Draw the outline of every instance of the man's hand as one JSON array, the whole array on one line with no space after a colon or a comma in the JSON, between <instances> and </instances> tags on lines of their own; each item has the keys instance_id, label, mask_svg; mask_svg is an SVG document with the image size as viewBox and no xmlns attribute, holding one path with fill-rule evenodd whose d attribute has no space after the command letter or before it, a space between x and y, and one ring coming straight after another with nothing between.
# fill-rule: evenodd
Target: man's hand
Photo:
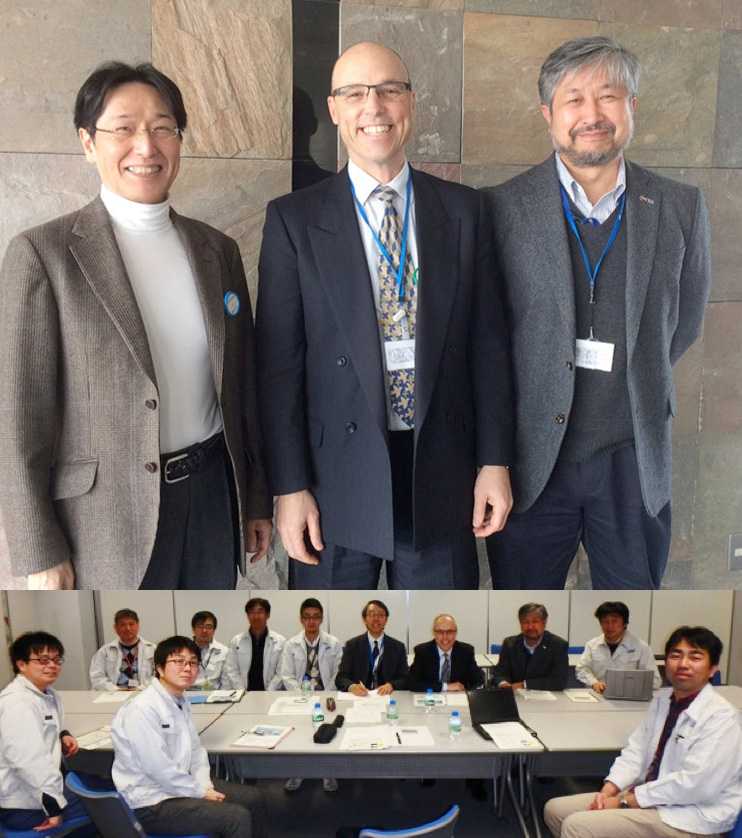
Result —
<instances>
[{"instance_id":1,"label":"man's hand","mask_svg":"<svg viewBox=\"0 0 742 838\"><path fill-rule=\"evenodd\" d=\"M62 754L66 757L73 756L79 751L79 747L75 738L72 735L68 734L61 737Z\"/></svg>"},{"instance_id":2,"label":"man's hand","mask_svg":"<svg viewBox=\"0 0 742 838\"><path fill-rule=\"evenodd\" d=\"M28 590L72 590L74 587L74 571L71 562L67 560L53 567L48 570L28 575L27 584Z\"/></svg>"},{"instance_id":3,"label":"man's hand","mask_svg":"<svg viewBox=\"0 0 742 838\"><path fill-rule=\"evenodd\" d=\"M606 688L606 683L601 681L597 681L590 686L594 692L600 693L604 692Z\"/></svg>"},{"instance_id":4,"label":"man's hand","mask_svg":"<svg viewBox=\"0 0 742 838\"><path fill-rule=\"evenodd\" d=\"M620 790L614 783L607 781L596 795L589 808L595 810L618 808L620 803L618 796Z\"/></svg>"},{"instance_id":5,"label":"man's hand","mask_svg":"<svg viewBox=\"0 0 742 838\"><path fill-rule=\"evenodd\" d=\"M460 682L450 682L447 686L447 691L449 692L453 691L457 692L467 690L464 684Z\"/></svg>"},{"instance_id":6,"label":"man's hand","mask_svg":"<svg viewBox=\"0 0 742 838\"><path fill-rule=\"evenodd\" d=\"M503 466L494 466L488 465L481 468L476 480L474 490L473 529L474 535L478 537L486 537L503 528L513 504L509 475L507 468Z\"/></svg>"},{"instance_id":7,"label":"man's hand","mask_svg":"<svg viewBox=\"0 0 742 838\"><path fill-rule=\"evenodd\" d=\"M317 557L309 552L305 544L305 532L308 533L311 545L318 552L324 549L321 533L319 512L315 499L309 490L303 490L298 492L278 496L276 521L278 530L287 553L290 558L308 564L316 565L320 562Z\"/></svg>"},{"instance_id":8,"label":"man's hand","mask_svg":"<svg viewBox=\"0 0 742 838\"><path fill-rule=\"evenodd\" d=\"M272 521L264 519L252 519L247 521L246 546L246 552L255 554L250 558L250 563L256 563L266 555L269 549L272 530Z\"/></svg>"},{"instance_id":9,"label":"man's hand","mask_svg":"<svg viewBox=\"0 0 742 838\"><path fill-rule=\"evenodd\" d=\"M58 828L62 823L62 815L58 815L53 817L47 817L42 823L35 827L33 827L33 831L40 832L45 832L53 828Z\"/></svg>"},{"instance_id":10,"label":"man's hand","mask_svg":"<svg viewBox=\"0 0 742 838\"><path fill-rule=\"evenodd\" d=\"M225 799L225 794L218 791L213 787L204 794L203 799L218 802L223 802Z\"/></svg>"},{"instance_id":11,"label":"man's hand","mask_svg":"<svg viewBox=\"0 0 742 838\"><path fill-rule=\"evenodd\" d=\"M368 689L361 682L350 685L348 692L354 695L358 696L363 697L368 695Z\"/></svg>"},{"instance_id":12,"label":"man's hand","mask_svg":"<svg viewBox=\"0 0 742 838\"><path fill-rule=\"evenodd\" d=\"M392 683L387 683L378 687L377 691L377 695L383 696L386 695L390 695L394 689Z\"/></svg>"}]
</instances>

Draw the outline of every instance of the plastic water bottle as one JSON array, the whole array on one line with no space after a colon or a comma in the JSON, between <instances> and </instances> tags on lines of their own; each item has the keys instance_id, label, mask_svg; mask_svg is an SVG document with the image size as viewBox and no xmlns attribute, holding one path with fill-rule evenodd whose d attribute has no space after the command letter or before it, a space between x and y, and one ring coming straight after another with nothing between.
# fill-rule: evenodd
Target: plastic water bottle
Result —
<instances>
[{"instance_id":1,"label":"plastic water bottle","mask_svg":"<svg viewBox=\"0 0 742 838\"><path fill-rule=\"evenodd\" d=\"M435 698L431 687L426 690L424 701L425 713L432 713L435 706Z\"/></svg>"},{"instance_id":2,"label":"plastic water bottle","mask_svg":"<svg viewBox=\"0 0 742 838\"><path fill-rule=\"evenodd\" d=\"M449 737L453 740L459 739L462 729L462 722L458 712L458 711L453 710L449 719Z\"/></svg>"},{"instance_id":3,"label":"plastic water bottle","mask_svg":"<svg viewBox=\"0 0 742 838\"><path fill-rule=\"evenodd\" d=\"M302 697L302 701L307 701L312 692L312 685L308 675L304 675L300 686Z\"/></svg>"},{"instance_id":4,"label":"plastic water bottle","mask_svg":"<svg viewBox=\"0 0 742 838\"><path fill-rule=\"evenodd\" d=\"M389 724L393 726L396 726L398 722L398 709L396 701L397 700L391 699L387 707L386 717Z\"/></svg>"},{"instance_id":5,"label":"plastic water bottle","mask_svg":"<svg viewBox=\"0 0 742 838\"><path fill-rule=\"evenodd\" d=\"M316 701L314 704L312 711L312 723L316 728L324 722L324 713L320 702Z\"/></svg>"}]
</instances>

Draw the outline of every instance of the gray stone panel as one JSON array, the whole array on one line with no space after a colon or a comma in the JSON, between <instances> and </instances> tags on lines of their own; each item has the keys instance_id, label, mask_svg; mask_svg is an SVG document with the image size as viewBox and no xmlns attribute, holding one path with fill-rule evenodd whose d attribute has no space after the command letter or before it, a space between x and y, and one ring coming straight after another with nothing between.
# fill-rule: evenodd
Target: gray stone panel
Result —
<instances>
[{"instance_id":1,"label":"gray stone panel","mask_svg":"<svg viewBox=\"0 0 742 838\"><path fill-rule=\"evenodd\" d=\"M719 60L718 33L710 30L628 25L617 23L603 23L599 33L614 38L635 52L642 62L642 73L636 112L636 126L629 157L646 166L702 168L711 165Z\"/></svg>"},{"instance_id":2,"label":"gray stone panel","mask_svg":"<svg viewBox=\"0 0 742 838\"><path fill-rule=\"evenodd\" d=\"M483 12L499 14L592 20L600 19L601 0L465 0L465 12Z\"/></svg>"},{"instance_id":3,"label":"gray stone panel","mask_svg":"<svg viewBox=\"0 0 742 838\"><path fill-rule=\"evenodd\" d=\"M712 280L711 301L742 301L742 274L740 270L742 263L742 189L742 172L738 169L718 169L711 172L711 199L709 203L709 210L711 225Z\"/></svg>"},{"instance_id":4,"label":"gray stone panel","mask_svg":"<svg viewBox=\"0 0 742 838\"><path fill-rule=\"evenodd\" d=\"M189 126L184 147L185 155L285 159L291 158L292 49L291 44L291 0L220 0L216 3L205 0L152 0L153 58L159 67L179 81L189 113Z\"/></svg>"},{"instance_id":5,"label":"gray stone panel","mask_svg":"<svg viewBox=\"0 0 742 838\"><path fill-rule=\"evenodd\" d=\"M699 429L701 380L704 348L702 339L699 339L676 364L673 370L675 386L676 415L673 424L673 431L675 435L696 433Z\"/></svg>"},{"instance_id":6,"label":"gray stone panel","mask_svg":"<svg viewBox=\"0 0 742 838\"><path fill-rule=\"evenodd\" d=\"M413 133L408 146L408 155L411 161L424 161L428 163L459 163L461 153L462 15L458 12L371 5L342 4L341 9L341 36L342 50L360 41L371 40L385 44L399 53L407 64L417 97L417 111Z\"/></svg>"},{"instance_id":7,"label":"gray stone panel","mask_svg":"<svg viewBox=\"0 0 742 838\"><path fill-rule=\"evenodd\" d=\"M742 432L742 353L740 349L740 339L742 319L742 303L738 302L710 303L707 309L703 336L704 348L701 390L701 430L703 434L717 432ZM738 489L742 483L738 474L737 492L742 499L742 492Z\"/></svg>"},{"instance_id":8,"label":"gray stone panel","mask_svg":"<svg viewBox=\"0 0 742 838\"><path fill-rule=\"evenodd\" d=\"M742 30L742 3L738 0L722 0L722 28L726 30Z\"/></svg>"},{"instance_id":9,"label":"gray stone panel","mask_svg":"<svg viewBox=\"0 0 742 838\"><path fill-rule=\"evenodd\" d=\"M697 490L698 450L698 435L694 433L687 434L675 434L673 440L672 520L672 540L667 572L663 581L663 587L677 587L674 570L678 564L688 562L692 559L694 514Z\"/></svg>"},{"instance_id":10,"label":"gray stone panel","mask_svg":"<svg viewBox=\"0 0 742 838\"><path fill-rule=\"evenodd\" d=\"M716 129L713 152L713 165L719 167L742 168L742 97L739 93L742 89L742 32L730 32L720 33L720 45L721 55L719 65L718 95L716 106Z\"/></svg>"},{"instance_id":11,"label":"gray stone panel","mask_svg":"<svg viewBox=\"0 0 742 838\"><path fill-rule=\"evenodd\" d=\"M77 90L99 63L113 59L134 62L151 60L150 0L129 0L119 3L108 0L66 0L59 2L39 0L0 0L0 151L39 152L74 152L78 145L72 122L72 114Z\"/></svg>"},{"instance_id":12,"label":"gray stone panel","mask_svg":"<svg viewBox=\"0 0 742 838\"><path fill-rule=\"evenodd\" d=\"M563 41L597 33L597 22L546 18L469 13L464 14L464 111L462 163L482 165L504 164L531 165L542 161L552 151L546 123L540 111L537 83L540 68L547 55Z\"/></svg>"},{"instance_id":13,"label":"gray stone panel","mask_svg":"<svg viewBox=\"0 0 742 838\"><path fill-rule=\"evenodd\" d=\"M659 26L716 29L720 28L722 17L722 0L648 0L602 0L601 20L614 21L639 25L654 25Z\"/></svg>"},{"instance_id":14,"label":"gray stone panel","mask_svg":"<svg viewBox=\"0 0 742 838\"><path fill-rule=\"evenodd\" d=\"M357 4L396 7L457 11L463 11L464 7L464 0L341 0L345 6Z\"/></svg>"},{"instance_id":15,"label":"gray stone panel","mask_svg":"<svg viewBox=\"0 0 742 838\"><path fill-rule=\"evenodd\" d=\"M466 164L461 166L461 182L476 188L498 185L507 181L531 167L527 166L478 164Z\"/></svg>"}]
</instances>

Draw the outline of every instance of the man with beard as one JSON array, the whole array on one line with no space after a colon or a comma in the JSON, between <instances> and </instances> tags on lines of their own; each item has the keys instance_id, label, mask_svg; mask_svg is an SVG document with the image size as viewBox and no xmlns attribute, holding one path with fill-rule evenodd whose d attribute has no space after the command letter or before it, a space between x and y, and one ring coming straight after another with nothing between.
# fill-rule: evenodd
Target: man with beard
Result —
<instances>
[{"instance_id":1,"label":"man with beard","mask_svg":"<svg viewBox=\"0 0 742 838\"><path fill-rule=\"evenodd\" d=\"M661 177L625 160L622 153L631 139L639 73L639 60L623 46L602 36L573 40L557 48L545 61L538 79L542 110L557 154L503 185L486 190L494 210L494 232L512 337L517 413L516 424L517 456L511 471L515 507L503 531L487 540L493 585L500 588L562 588L580 541L586 547L594 588L658 588L668 559L670 540L671 424L675 411L672 366L700 335L710 286L708 214L700 190Z\"/></svg>"}]
</instances>

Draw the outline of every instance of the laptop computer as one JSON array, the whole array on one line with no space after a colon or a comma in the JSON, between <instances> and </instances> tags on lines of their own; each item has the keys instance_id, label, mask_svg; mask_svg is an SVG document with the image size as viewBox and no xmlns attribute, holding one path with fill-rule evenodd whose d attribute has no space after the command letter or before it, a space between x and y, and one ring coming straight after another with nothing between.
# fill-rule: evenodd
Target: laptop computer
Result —
<instances>
[{"instance_id":1,"label":"laptop computer","mask_svg":"<svg viewBox=\"0 0 742 838\"><path fill-rule=\"evenodd\" d=\"M608 669L605 676L606 680L606 688L603 694L606 699L645 701L651 700L653 693L653 685L654 671L647 669Z\"/></svg>"},{"instance_id":2,"label":"laptop computer","mask_svg":"<svg viewBox=\"0 0 742 838\"><path fill-rule=\"evenodd\" d=\"M472 726L484 739L491 739L488 733L483 729L481 725L504 722L521 722L515 696L514 690L507 688L468 690L467 695Z\"/></svg>"}]
</instances>

